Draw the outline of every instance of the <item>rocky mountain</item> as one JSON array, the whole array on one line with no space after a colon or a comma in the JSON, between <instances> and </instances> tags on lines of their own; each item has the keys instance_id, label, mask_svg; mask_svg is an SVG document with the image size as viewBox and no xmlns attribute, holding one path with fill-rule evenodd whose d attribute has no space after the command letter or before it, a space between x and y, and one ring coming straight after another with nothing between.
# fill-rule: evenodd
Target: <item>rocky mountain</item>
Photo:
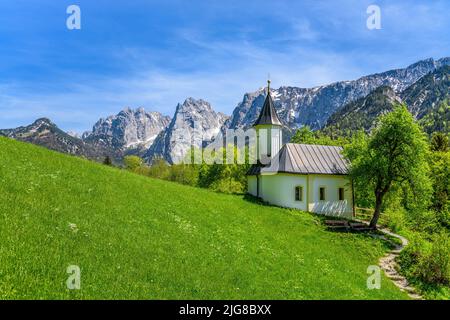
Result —
<instances>
[{"instance_id":1,"label":"rocky mountain","mask_svg":"<svg viewBox=\"0 0 450 320\"><path fill-rule=\"evenodd\" d=\"M338 133L348 135L357 130L362 129L369 131L373 127L376 117L393 109L394 104L403 103L407 105L410 112L424 125L431 130L434 128L442 128L446 127L446 120L442 115L449 117L446 107L441 105L450 97L450 66L445 65L426 75L400 93L396 93L392 88L384 86L377 88L368 95L344 106L336 111L328 120L322 131L328 134L334 134Z\"/></svg>"},{"instance_id":2,"label":"rocky mountain","mask_svg":"<svg viewBox=\"0 0 450 320\"><path fill-rule=\"evenodd\" d=\"M114 159L119 159L120 157L115 150L105 147L99 146L95 146L85 142L79 138L72 136L58 128L53 122L46 118L40 118L32 124L28 126L24 126L13 129L6 129L0 130L0 135L22 141L31 143L45 147L49 149L77 156L83 156L90 159L102 162L107 155Z\"/></svg>"},{"instance_id":3,"label":"rocky mountain","mask_svg":"<svg viewBox=\"0 0 450 320\"><path fill-rule=\"evenodd\" d=\"M121 163L123 156L130 154L144 155L152 144L160 132L163 131L170 122L170 117L161 115L159 112L147 112L142 108L134 110L127 108L115 115L110 116L105 119L100 119L93 127L92 132L86 132L81 136L75 132L64 132L48 119L44 118L38 119L32 124L28 126L11 129L0 130L1 135L43 146L56 151L79 156L83 156L90 159L98 161L103 161L107 155L117 163Z\"/></svg>"},{"instance_id":4,"label":"rocky mountain","mask_svg":"<svg viewBox=\"0 0 450 320\"><path fill-rule=\"evenodd\" d=\"M446 65L427 75L422 78L402 92L401 96L404 101L412 113L419 119L423 118L430 110L438 106L443 101L450 98L450 65Z\"/></svg>"},{"instance_id":5,"label":"rocky mountain","mask_svg":"<svg viewBox=\"0 0 450 320\"><path fill-rule=\"evenodd\" d=\"M402 101L396 94L392 88L385 86L381 86L376 89L366 96L348 104L337 110L327 121L327 123L322 130L325 134L332 135L338 133L342 135L351 135L351 133L362 129L367 132L371 130L375 122L375 119L380 115L392 111L394 104L402 104Z\"/></svg>"},{"instance_id":6,"label":"rocky mountain","mask_svg":"<svg viewBox=\"0 0 450 320\"><path fill-rule=\"evenodd\" d=\"M135 110L127 108L115 115L111 115L105 119L100 119L93 127L92 132L83 134L83 140L88 143L107 147L115 150L122 151L133 149L148 149L152 144L158 135L170 122L170 117L164 116L158 112L146 112L143 107Z\"/></svg>"},{"instance_id":7,"label":"rocky mountain","mask_svg":"<svg viewBox=\"0 0 450 320\"><path fill-rule=\"evenodd\" d=\"M450 135L450 100L446 99L439 104L435 104L428 113L419 120L420 124L423 126L424 131L430 134L437 131Z\"/></svg>"},{"instance_id":8,"label":"rocky mountain","mask_svg":"<svg viewBox=\"0 0 450 320\"><path fill-rule=\"evenodd\" d=\"M161 132L145 155L146 162L151 162L157 158L162 158L171 163L178 163L184 160L189 153L192 146L201 147L209 143L216 137L224 123L228 118L225 114L215 112L209 103L203 100L198 100L191 98L187 98L182 104L178 104L174 115L170 123L165 130Z\"/></svg>"},{"instance_id":9,"label":"rocky mountain","mask_svg":"<svg viewBox=\"0 0 450 320\"><path fill-rule=\"evenodd\" d=\"M227 129L247 128L253 124L259 114L265 98L264 87L252 93L246 93L243 99L234 110L231 117L215 112L207 101L189 98L183 103L177 105L173 119L156 112L146 112L143 108L135 109L126 108L117 114L97 121L91 132L84 133L81 137L75 133L66 133L61 130L48 119L39 119L30 126L0 131L1 135L45 146L51 149L102 161L107 154L114 159L119 159L128 154L136 154L144 157L148 163L157 158L163 158L170 163L177 163L187 155L192 145L199 147L206 145ZM373 121L379 114L389 111L394 103L401 101L405 102L416 117L425 123L428 130L448 127L448 106L441 106L444 100L449 97L450 77L450 58L444 58L439 60L427 59L404 68L366 76L353 81L343 81L313 88L301 88L284 86L270 90L281 121L286 125L285 138L289 139L290 134L303 125L308 125L313 129L348 132L361 128L368 130L373 126Z\"/></svg>"},{"instance_id":10,"label":"rocky mountain","mask_svg":"<svg viewBox=\"0 0 450 320\"><path fill-rule=\"evenodd\" d=\"M403 69L398 69L366 76L352 81L343 81L313 88L303 88L283 86L277 89L272 89L271 93L280 118L286 126L293 130L303 125L308 125L313 129L318 129L325 125L329 117L341 107L349 103L367 95L375 89L381 86L389 86L398 94L427 74L445 65L450 65L450 58L444 58L436 61L432 59L422 60ZM229 128L248 128L255 121L264 102L264 87L255 92L245 94L243 100L236 107L231 117L225 124L223 130Z\"/></svg>"}]
</instances>

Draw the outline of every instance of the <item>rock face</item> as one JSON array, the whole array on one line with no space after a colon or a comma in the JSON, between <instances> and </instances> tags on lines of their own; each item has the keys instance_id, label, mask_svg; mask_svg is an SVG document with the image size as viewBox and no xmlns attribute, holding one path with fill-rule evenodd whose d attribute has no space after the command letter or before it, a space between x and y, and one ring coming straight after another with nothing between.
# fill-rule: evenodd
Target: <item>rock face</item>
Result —
<instances>
[{"instance_id":1,"label":"rock face","mask_svg":"<svg viewBox=\"0 0 450 320\"><path fill-rule=\"evenodd\" d=\"M28 126L19 127L14 129L8 129L0 130L0 135L22 141L31 143L45 147L49 149L78 156L83 156L90 159L98 161L103 161L106 156L117 159L119 158L115 150L113 150L104 146L94 146L76 137L74 137L61 130L52 122L46 118L40 118L32 124Z\"/></svg>"},{"instance_id":2,"label":"rock face","mask_svg":"<svg viewBox=\"0 0 450 320\"><path fill-rule=\"evenodd\" d=\"M366 76L353 81L343 81L313 88L281 87L277 89L272 89L271 93L279 116L283 123L292 130L304 125L308 125L313 129L318 129L325 125L330 116L341 107L349 103L367 95L375 89L381 86L389 86L398 94L427 74L445 65L450 65L450 58L444 58L436 61L432 59L423 60L404 68ZM245 94L242 102L237 105L231 117L225 124L223 130L229 128L233 129L250 127L256 119L263 105L265 93L263 87L255 92Z\"/></svg>"},{"instance_id":3,"label":"rock face","mask_svg":"<svg viewBox=\"0 0 450 320\"><path fill-rule=\"evenodd\" d=\"M367 132L371 130L377 117L387 112L391 111L395 104L404 103L407 105L408 109L419 121L432 114L446 100L450 98L450 66L443 66L424 76L400 93L396 93L392 88L384 86L379 87L366 96L348 104L339 109L328 119L326 124L322 130L328 134L338 133L348 135L358 130L363 129ZM433 119L434 123L430 123L431 119L428 117L426 120L428 126L447 120L441 116L440 119ZM438 127L445 127L437 125L435 129L441 131L446 131Z\"/></svg>"},{"instance_id":4,"label":"rock face","mask_svg":"<svg viewBox=\"0 0 450 320\"><path fill-rule=\"evenodd\" d=\"M192 147L190 146L201 147L209 143L216 137L224 123L228 118L225 114L215 112L209 103L203 100L198 100L191 98L187 98L183 104L178 104L174 115L169 125L156 139L153 144L145 155L145 160L150 163L158 158L162 158L171 163L178 163L186 159Z\"/></svg>"},{"instance_id":5,"label":"rock face","mask_svg":"<svg viewBox=\"0 0 450 320\"><path fill-rule=\"evenodd\" d=\"M412 114L416 116L417 119L421 119L440 104L443 100L450 99L450 65L446 65L425 76L402 92L401 97L407 105Z\"/></svg>"},{"instance_id":6,"label":"rock face","mask_svg":"<svg viewBox=\"0 0 450 320\"><path fill-rule=\"evenodd\" d=\"M97 145L101 145L112 148L116 150L124 151L128 149L148 149L158 135L170 122L170 117L164 116L158 112L147 112L142 108L135 110L127 108L117 114L110 116L105 119L101 119L94 125L91 133L85 133L83 136L83 141Z\"/></svg>"},{"instance_id":7,"label":"rock face","mask_svg":"<svg viewBox=\"0 0 450 320\"><path fill-rule=\"evenodd\" d=\"M135 154L143 157L150 163L160 157L171 163L177 163L185 159L192 146L200 147L208 144L227 129L247 129L256 121L265 99L265 89L261 88L255 92L245 94L243 99L234 110L231 117L215 112L207 101L189 98L182 104L178 104L172 119L157 112L147 112L142 108L134 110L127 108L117 114L98 121L93 127L92 132L86 132L81 137L75 133L65 133L49 120L44 118L36 120L32 125L13 129L0 130L0 135L40 145L62 152L77 155L81 155L94 160L103 161L104 157L109 156L119 162L124 155ZM280 119L286 126L283 136L286 143L290 134L303 125L308 125L313 129L323 129L331 134L337 130L341 133L349 132L362 128L370 130L377 116L392 109L393 104L401 100L406 103L413 114L427 124L428 131L439 130L443 131L448 130L450 111L446 109L442 111L440 105L444 100L450 98L450 58L444 58L436 61L432 59L420 61L406 68L366 76L353 81L344 81L313 88L282 87L270 90Z\"/></svg>"},{"instance_id":8,"label":"rock face","mask_svg":"<svg viewBox=\"0 0 450 320\"><path fill-rule=\"evenodd\" d=\"M376 118L380 115L392 111L395 104L401 104L402 100L396 94L392 88L385 86L380 86L368 95L346 105L339 109L328 119L326 124L322 129L323 132L329 135L337 134L338 133L349 136L353 133L362 129L367 132L371 130L375 123Z\"/></svg>"}]
</instances>

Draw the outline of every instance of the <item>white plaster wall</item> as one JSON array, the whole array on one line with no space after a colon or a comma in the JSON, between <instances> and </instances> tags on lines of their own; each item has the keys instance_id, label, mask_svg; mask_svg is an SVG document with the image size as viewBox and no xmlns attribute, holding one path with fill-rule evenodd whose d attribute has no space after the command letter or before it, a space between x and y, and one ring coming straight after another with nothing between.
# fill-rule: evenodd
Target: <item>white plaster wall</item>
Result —
<instances>
[{"instance_id":1,"label":"white plaster wall","mask_svg":"<svg viewBox=\"0 0 450 320\"><path fill-rule=\"evenodd\" d=\"M293 175L277 174L275 175L261 175L262 183L262 198L269 203L283 207L296 208L305 211L307 210L307 175ZM295 186L303 186L303 201L295 201Z\"/></svg>"},{"instance_id":2,"label":"white plaster wall","mask_svg":"<svg viewBox=\"0 0 450 320\"><path fill-rule=\"evenodd\" d=\"M256 158L260 160L262 159L261 155L266 156L269 150L272 157L276 155L280 150L282 146L282 132L281 127L272 125L256 125L257 147L257 154L258 158Z\"/></svg>"},{"instance_id":3,"label":"white plaster wall","mask_svg":"<svg viewBox=\"0 0 450 320\"><path fill-rule=\"evenodd\" d=\"M257 180L256 176L249 176L247 177L248 185L248 193L254 196L257 196Z\"/></svg>"},{"instance_id":4,"label":"white plaster wall","mask_svg":"<svg viewBox=\"0 0 450 320\"><path fill-rule=\"evenodd\" d=\"M306 175L286 174L266 175L260 176L260 196L263 200L275 205L282 207L294 208L314 213L351 218L353 213L352 193L350 181L346 176L324 175ZM249 183L248 191L250 194L257 195L257 181L256 176L251 176L247 178ZM295 186L303 186L303 201L295 201ZM325 201L319 201L319 187L325 187ZM344 187L344 200L340 201L338 191L340 187Z\"/></svg>"},{"instance_id":5,"label":"white plaster wall","mask_svg":"<svg viewBox=\"0 0 450 320\"><path fill-rule=\"evenodd\" d=\"M353 207L352 198L352 193L350 181L346 176L322 175L310 175L309 188L310 186L309 203L309 211L321 214L338 216L352 218ZM319 201L319 187L325 187L325 201ZM339 199L338 190L340 187L344 188L344 200L340 201Z\"/></svg>"},{"instance_id":6,"label":"white plaster wall","mask_svg":"<svg viewBox=\"0 0 450 320\"><path fill-rule=\"evenodd\" d=\"M270 129L271 145L271 152L273 158L280 150L282 146L282 132L281 128L272 128Z\"/></svg>"}]
</instances>

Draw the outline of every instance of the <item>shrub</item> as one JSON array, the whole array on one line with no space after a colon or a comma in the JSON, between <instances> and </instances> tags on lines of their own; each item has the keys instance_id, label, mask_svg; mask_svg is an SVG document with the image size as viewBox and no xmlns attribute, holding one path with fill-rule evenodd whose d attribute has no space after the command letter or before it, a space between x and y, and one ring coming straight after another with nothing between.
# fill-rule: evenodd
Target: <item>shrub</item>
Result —
<instances>
[{"instance_id":1,"label":"shrub","mask_svg":"<svg viewBox=\"0 0 450 320\"><path fill-rule=\"evenodd\" d=\"M437 212L442 213L439 217L441 223L448 226L450 225L450 221L448 218L448 212L450 209L450 152L434 152L430 158L431 176L433 183L432 209Z\"/></svg>"},{"instance_id":2,"label":"shrub","mask_svg":"<svg viewBox=\"0 0 450 320\"><path fill-rule=\"evenodd\" d=\"M434 235L432 238L432 244L430 249L422 253L419 259L419 262L416 269L416 275L423 281L429 284L443 284L445 285L450 284L450 237L443 232Z\"/></svg>"},{"instance_id":3,"label":"shrub","mask_svg":"<svg viewBox=\"0 0 450 320\"><path fill-rule=\"evenodd\" d=\"M245 192L244 186L238 181L237 181L233 179L223 179L216 181L212 184L210 188L215 191L225 193L241 193Z\"/></svg>"},{"instance_id":4,"label":"shrub","mask_svg":"<svg viewBox=\"0 0 450 320\"><path fill-rule=\"evenodd\" d=\"M423 283L430 285L446 285L450 284L450 236L443 232L434 234L430 241L425 240L422 236L416 233L410 236L410 243L401 253L399 262L405 275L416 279Z\"/></svg>"},{"instance_id":5,"label":"shrub","mask_svg":"<svg viewBox=\"0 0 450 320\"><path fill-rule=\"evenodd\" d=\"M168 180L168 178L170 174L170 167L166 162L166 161L162 159L158 159L150 166L147 174L152 177L160 179Z\"/></svg>"},{"instance_id":6,"label":"shrub","mask_svg":"<svg viewBox=\"0 0 450 320\"><path fill-rule=\"evenodd\" d=\"M103 162L103 164L110 166L112 166L112 161L110 157L111 156L106 156Z\"/></svg>"},{"instance_id":7,"label":"shrub","mask_svg":"<svg viewBox=\"0 0 450 320\"><path fill-rule=\"evenodd\" d=\"M124 162L126 169L133 171L134 171L143 165L143 161L140 157L132 155L133 156L125 156L124 158Z\"/></svg>"},{"instance_id":8,"label":"shrub","mask_svg":"<svg viewBox=\"0 0 450 320\"><path fill-rule=\"evenodd\" d=\"M416 269L426 247L427 243L418 233L414 233L409 236L410 241L408 246L402 251L399 258L399 262L401 267L404 274L410 277L414 276L416 273Z\"/></svg>"},{"instance_id":9,"label":"shrub","mask_svg":"<svg viewBox=\"0 0 450 320\"><path fill-rule=\"evenodd\" d=\"M198 181L198 170L194 167L196 166L190 165L181 164L179 165L172 165L169 170L169 173L168 180L191 186L196 186Z\"/></svg>"},{"instance_id":10,"label":"shrub","mask_svg":"<svg viewBox=\"0 0 450 320\"><path fill-rule=\"evenodd\" d=\"M385 216L387 219L387 226L392 230L396 232L403 229L406 223L406 217L407 213L405 209L401 207L397 207L399 208L388 208L385 212Z\"/></svg>"},{"instance_id":11,"label":"shrub","mask_svg":"<svg viewBox=\"0 0 450 320\"><path fill-rule=\"evenodd\" d=\"M441 228L438 217L438 213L437 215L436 212L429 210L424 210L417 209L409 211L407 217L408 223L411 229L415 231L421 232L425 232L429 234L432 234L439 231Z\"/></svg>"}]
</instances>

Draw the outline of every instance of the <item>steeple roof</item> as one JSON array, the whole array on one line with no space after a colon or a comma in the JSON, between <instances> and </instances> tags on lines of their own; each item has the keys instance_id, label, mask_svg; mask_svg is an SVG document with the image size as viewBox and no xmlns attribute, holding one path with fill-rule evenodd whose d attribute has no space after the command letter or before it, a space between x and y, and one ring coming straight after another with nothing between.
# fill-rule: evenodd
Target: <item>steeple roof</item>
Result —
<instances>
[{"instance_id":1,"label":"steeple roof","mask_svg":"<svg viewBox=\"0 0 450 320\"><path fill-rule=\"evenodd\" d=\"M253 126L262 125L277 125L282 126L282 124L279 118L278 117L276 110L274 106L274 103L271 97L270 90L270 80L268 80L267 93L267 95L259 116L255 123L254 122Z\"/></svg>"}]
</instances>

